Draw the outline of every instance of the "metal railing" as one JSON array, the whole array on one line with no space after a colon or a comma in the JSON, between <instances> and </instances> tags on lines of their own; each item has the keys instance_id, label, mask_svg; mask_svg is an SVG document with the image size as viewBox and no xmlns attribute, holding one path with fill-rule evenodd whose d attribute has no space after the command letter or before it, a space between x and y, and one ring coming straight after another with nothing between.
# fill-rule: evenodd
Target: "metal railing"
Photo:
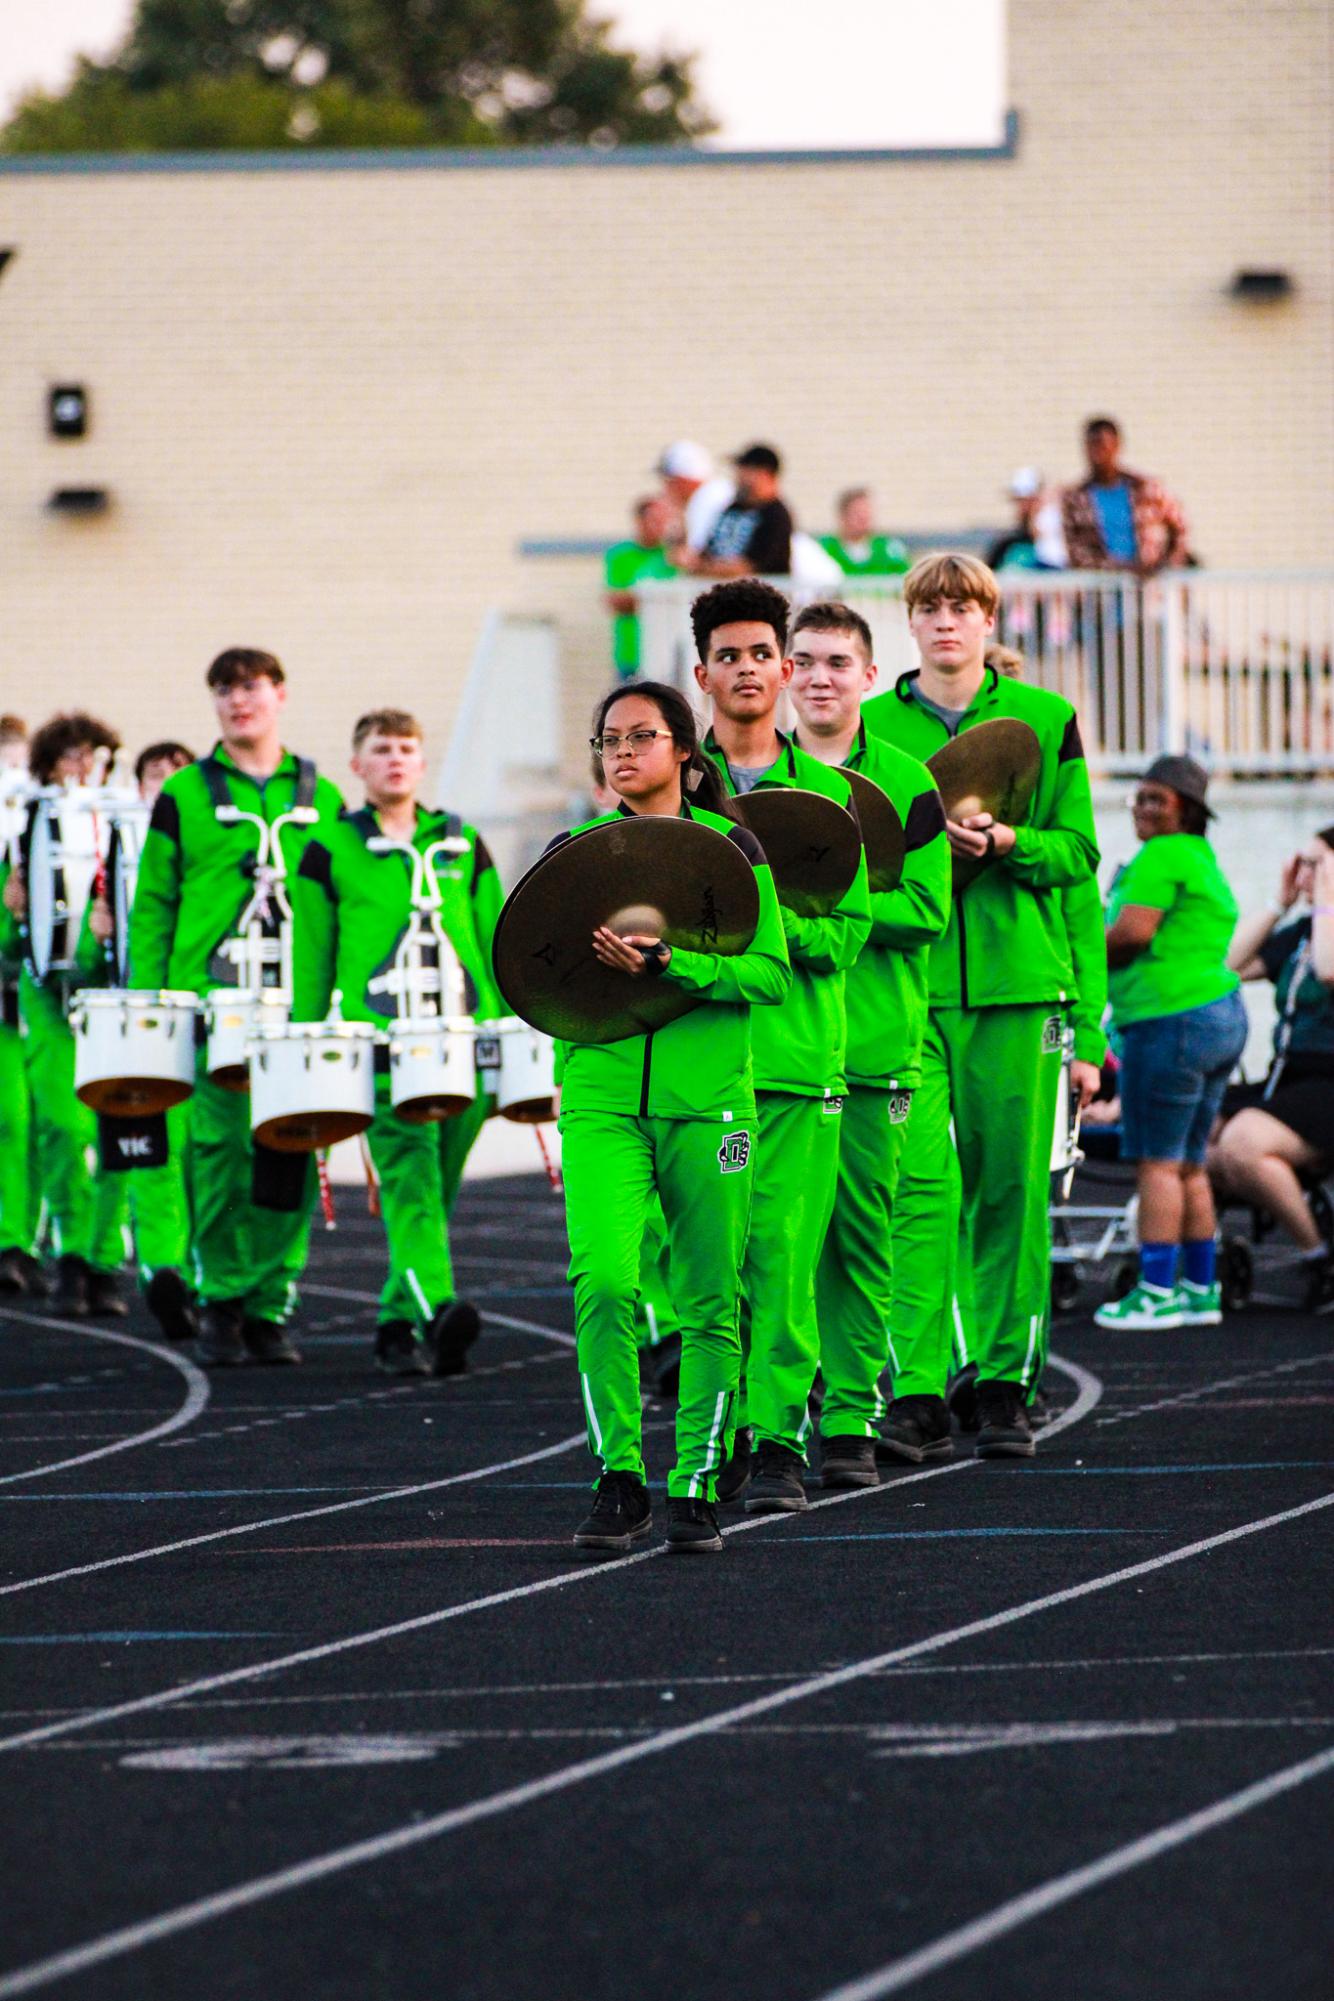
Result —
<instances>
[{"instance_id":1,"label":"metal railing","mask_svg":"<svg viewBox=\"0 0 1334 2001\"><path fill-rule=\"evenodd\" d=\"M1293 573L1175 570L1146 581L1109 573L1003 571L998 639L1025 654L1025 678L1063 693L1078 709L1090 763L1107 776L1132 773L1160 751L1188 751L1215 771L1254 777L1334 772L1334 570ZM641 673L694 691L689 605L701 585L685 578L641 584ZM871 625L884 688L917 663L897 579L849 578L842 595Z\"/></svg>"}]
</instances>

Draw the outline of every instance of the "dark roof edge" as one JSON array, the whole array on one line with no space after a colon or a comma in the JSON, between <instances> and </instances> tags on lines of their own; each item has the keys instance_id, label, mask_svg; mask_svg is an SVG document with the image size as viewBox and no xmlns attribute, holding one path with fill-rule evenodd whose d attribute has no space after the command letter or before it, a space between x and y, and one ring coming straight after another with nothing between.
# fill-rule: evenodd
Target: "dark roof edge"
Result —
<instances>
[{"instance_id":1,"label":"dark roof edge","mask_svg":"<svg viewBox=\"0 0 1334 2001\"><path fill-rule=\"evenodd\" d=\"M870 165L1008 160L1017 156L1020 118L1013 108L1006 113L1003 139L995 144L864 149L779 149L746 151L664 146L507 148L397 148L252 151L244 150L127 154L108 153L0 155L0 176L80 174L138 174L302 172L511 170L518 169L733 168L751 166Z\"/></svg>"}]
</instances>

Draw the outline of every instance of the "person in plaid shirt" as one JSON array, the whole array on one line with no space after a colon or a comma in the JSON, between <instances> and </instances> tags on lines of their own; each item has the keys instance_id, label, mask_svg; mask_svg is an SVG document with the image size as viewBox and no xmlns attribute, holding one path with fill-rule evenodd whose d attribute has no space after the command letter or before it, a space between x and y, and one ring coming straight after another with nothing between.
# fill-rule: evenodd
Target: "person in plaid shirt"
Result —
<instances>
[{"instance_id":1,"label":"person in plaid shirt","mask_svg":"<svg viewBox=\"0 0 1334 2001\"><path fill-rule=\"evenodd\" d=\"M1093 417L1085 426L1084 441L1090 476L1081 484L1062 490L1062 521L1071 570L1121 570L1147 577L1166 567L1190 562L1187 525L1181 505L1155 478L1125 469L1120 460L1121 436L1118 424L1110 417Z\"/></svg>"}]
</instances>

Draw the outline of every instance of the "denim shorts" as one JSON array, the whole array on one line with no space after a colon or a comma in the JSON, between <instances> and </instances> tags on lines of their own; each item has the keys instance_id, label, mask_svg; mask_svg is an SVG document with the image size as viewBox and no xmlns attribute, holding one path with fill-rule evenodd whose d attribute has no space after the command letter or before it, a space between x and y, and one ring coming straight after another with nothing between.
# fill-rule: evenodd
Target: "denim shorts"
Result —
<instances>
[{"instance_id":1,"label":"denim shorts","mask_svg":"<svg viewBox=\"0 0 1334 2001\"><path fill-rule=\"evenodd\" d=\"M1247 1016L1240 992L1236 989L1216 1001L1171 1015L1132 1022L1118 1031L1121 1048L1122 1158L1202 1163L1208 1138L1230 1076L1240 1058L1247 1038Z\"/></svg>"}]
</instances>

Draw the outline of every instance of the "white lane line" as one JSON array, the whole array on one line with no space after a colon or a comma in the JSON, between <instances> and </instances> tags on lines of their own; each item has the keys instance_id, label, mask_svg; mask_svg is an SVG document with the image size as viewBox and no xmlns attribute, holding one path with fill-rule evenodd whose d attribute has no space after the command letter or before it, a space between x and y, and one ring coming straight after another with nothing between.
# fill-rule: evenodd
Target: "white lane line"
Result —
<instances>
[{"instance_id":1,"label":"white lane line","mask_svg":"<svg viewBox=\"0 0 1334 2001\"><path fill-rule=\"evenodd\" d=\"M1034 1919L1070 1901L1334 1770L1334 1746L1170 1823L1000 1905L975 1920L861 1978L824 1993L819 2001L878 2001L975 1952Z\"/></svg>"},{"instance_id":2,"label":"white lane line","mask_svg":"<svg viewBox=\"0 0 1334 2001\"><path fill-rule=\"evenodd\" d=\"M491 1323L518 1331L534 1333L572 1349L577 1345L573 1335L527 1320L493 1312L488 1307L481 1307L483 1327ZM317 1284L304 1284L302 1291L317 1296L341 1299L378 1306L379 1294L360 1290Z\"/></svg>"},{"instance_id":3,"label":"white lane line","mask_svg":"<svg viewBox=\"0 0 1334 2001\"><path fill-rule=\"evenodd\" d=\"M547 1447L480 1468L431 1481L364 1495L357 1498L269 1517L152 1546L85 1564L66 1568L0 1587L0 1596L10 1595L68 1579L87 1575L263 1530L434 1492L457 1485L481 1480L538 1463L586 1444L586 1434L582 1430ZM0 1740L0 1749L10 1748Z\"/></svg>"},{"instance_id":4,"label":"white lane line","mask_svg":"<svg viewBox=\"0 0 1334 2001\"><path fill-rule=\"evenodd\" d=\"M1188 1405L1226 1390L1252 1385L1272 1378L1311 1368L1334 1359L1334 1350L1330 1350L1227 1378L1216 1379L1206 1385L1104 1415L1098 1421L1099 1428L1108 1427L1147 1414Z\"/></svg>"},{"instance_id":5,"label":"white lane line","mask_svg":"<svg viewBox=\"0 0 1334 2001\"><path fill-rule=\"evenodd\" d=\"M122 1438L91 1451L0 1477L0 1486L28 1480L89 1463L158 1440L193 1423L209 1403L210 1385L207 1376L193 1361L175 1351L132 1336L98 1327L2 1308L0 1318L43 1329L57 1329L139 1351L171 1367L184 1377L187 1388L185 1400L170 1418L146 1430Z\"/></svg>"},{"instance_id":6,"label":"white lane line","mask_svg":"<svg viewBox=\"0 0 1334 2001\"><path fill-rule=\"evenodd\" d=\"M0 2001L27 1992L239 1911L559 1794L643 1760L719 1734L793 1704L832 1692L906 1659L921 1656L1106 1591L1334 1505L1334 1494L1256 1520L920 1640L555 1770L540 1778L473 1800L429 1818L419 1819L176 1907L21 1968L0 1980ZM1073 1896L1106 1871L1112 1874L1171 1846L1317 1776L1334 1765L1334 1748L1196 1814L1057 1882L1076 1885L1064 1892ZM837 2001L851 2001L852 1990L844 1990ZM1036 1913L1026 1908L1015 1924ZM1126 1851L1134 1856L1131 1862L1117 1861ZM893 1992L878 1986L867 1993Z\"/></svg>"}]
</instances>

